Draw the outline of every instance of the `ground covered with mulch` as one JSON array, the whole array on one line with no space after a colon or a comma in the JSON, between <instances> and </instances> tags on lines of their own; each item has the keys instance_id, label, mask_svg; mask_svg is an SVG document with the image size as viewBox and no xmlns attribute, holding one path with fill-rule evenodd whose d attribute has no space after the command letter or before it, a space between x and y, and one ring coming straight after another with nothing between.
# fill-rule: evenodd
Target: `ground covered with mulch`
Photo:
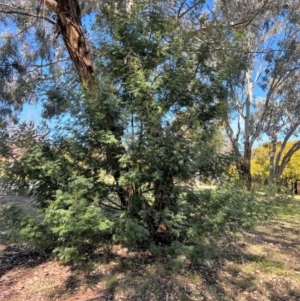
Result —
<instances>
[{"instance_id":1,"label":"ground covered with mulch","mask_svg":"<svg viewBox=\"0 0 300 301\"><path fill-rule=\"evenodd\" d=\"M69 267L62 264L47 254L33 253L24 247L20 247L8 242L4 226L0 230L0 300L10 301L33 300L42 301L54 300L65 301L101 300L168 301L175 300L198 301L241 301L245 300L274 301L300 301L300 200L294 200L283 205L277 217L260 224L255 230L243 233L235 239L227 240L220 240L219 249L213 254L207 254L207 259L196 262L191 262L182 255L174 260L163 254L154 256L148 252L129 252L120 246L113 246L110 253L95 258L95 264L92 270L86 271L74 271ZM24 206L30 206L30 200L13 196L1 198L0 203L16 202Z\"/></svg>"}]
</instances>

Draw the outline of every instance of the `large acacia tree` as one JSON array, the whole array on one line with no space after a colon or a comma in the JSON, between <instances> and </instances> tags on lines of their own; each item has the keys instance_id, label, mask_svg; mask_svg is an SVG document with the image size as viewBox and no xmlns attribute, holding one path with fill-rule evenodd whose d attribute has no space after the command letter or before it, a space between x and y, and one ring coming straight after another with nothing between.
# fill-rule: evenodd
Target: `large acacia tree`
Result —
<instances>
[{"instance_id":1,"label":"large acacia tree","mask_svg":"<svg viewBox=\"0 0 300 301\"><path fill-rule=\"evenodd\" d=\"M75 1L12 2L0 5L4 38L1 46L3 77L3 102L9 109L11 99L22 102L30 100L31 95L44 104L44 117L60 117L60 125L40 134L33 127L25 125L6 140L16 140L4 146L17 145L26 149L15 159L6 173L16 188L33 189L42 213L38 217L17 219L18 214L11 216L11 220L22 223L21 237L43 247L54 247L64 260L70 261L87 252L101 240L114 238L129 245L177 239L183 241L196 236L201 240L204 236L219 233L227 222L249 225L248 219L256 216L252 195L239 189L237 197L232 197L232 191L208 192L200 194L187 184L199 174L219 175L225 167L217 151L219 145L213 137L219 133L221 119L228 110L228 83L233 77L228 66L228 56L222 47L224 24L220 24L211 18L210 11L203 1L107 1L80 5ZM85 17L81 16L83 11L91 12Z\"/></svg>"},{"instance_id":2,"label":"large acacia tree","mask_svg":"<svg viewBox=\"0 0 300 301\"><path fill-rule=\"evenodd\" d=\"M14 97L20 100L36 94L36 101L44 101L46 117L59 116L67 111L72 117L68 134L64 136L57 135L51 145L40 150L45 156L42 162L52 171L55 160L62 160L60 156L67 156L69 160L63 160L71 174L57 170L49 178L50 171L45 179L41 170L37 173L30 172L30 166L37 167L39 161L33 151L28 152L16 170L26 169L22 175L25 183L31 173L32 179L37 181L43 198L47 198L60 188L64 191L73 175L93 180L93 188L85 192L85 198L91 201L99 193L119 209L131 212L136 218L145 206L152 207L148 224L153 224L153 230L160 222L162 218L153 219L154 215L165 210L170 210L176 215L178 211L179 191L174 185L174 181L188 181L200 168L199 145L210 138L218 124L218 115L226 97L224 66L218 60L214 49L218 46L212 37L219 34L219 27L210 21L202 1L182 3L163 1L138 1L132 2L120 1L100 2L95 6L91 3L72 1L30 1L25 3L1 4L2 18L5 38L2 45L3 59L3 68L7 68L7 76L3 88L8 100ZM113 184L98 181L98 175L103 170L113 177ZM187 131L196 131L197 143L191 143ZM114 193L118 201L110 200L108 193ZM145 198L151 191L153 200ZM81 16L83 11L90 12L86 17ZM25 87L17 85L25 81ZM14 36L13 29L20 33ZM84 31L83 24L89 29ZM86 37L90 38L90 47ZM54 152L50 157L48 152Z\"/></svg>"}]
</instances>

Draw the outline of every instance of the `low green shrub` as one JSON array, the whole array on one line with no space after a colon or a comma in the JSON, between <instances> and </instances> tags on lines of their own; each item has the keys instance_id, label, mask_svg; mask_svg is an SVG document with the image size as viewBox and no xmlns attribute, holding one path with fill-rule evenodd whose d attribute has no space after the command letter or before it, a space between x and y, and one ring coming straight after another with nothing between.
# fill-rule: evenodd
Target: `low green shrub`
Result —
<instances>
[{"instance_id":1,"label":"low green shrub","mask_svg":"<svg viewBox=\"0 0 300 301\"><path fill-rule=\"evenodd\" d=\"M55 198L43 212L34 216L24 212L15 207L8 208L2 213L10 224L10 233L12 238L19 243L26 243L35 248L46 250L51 249L63 262L74 263L87 258L99 246L118 242L129 248L152 248L156 245L161 246L173 258L184 254L192 260L199 260L206 256L203 247L207 241L229 232L238 231L245 228L253 227L257 221L264 220L274 213L269 203L262 200L260 196L253 191L243 189L230 184L215 190L207 190L195 192L189 191L182 202L176 215L170 211L166 209L159 213L153 213L153 224L156 218L163 224L164 230L152 230L156 228L142 219L132 218L125 213L119 214L100 207L96 201L92 202L84 198L84 189L79 186L69 192L58 191Z\"/></svg>"}]
</instances>

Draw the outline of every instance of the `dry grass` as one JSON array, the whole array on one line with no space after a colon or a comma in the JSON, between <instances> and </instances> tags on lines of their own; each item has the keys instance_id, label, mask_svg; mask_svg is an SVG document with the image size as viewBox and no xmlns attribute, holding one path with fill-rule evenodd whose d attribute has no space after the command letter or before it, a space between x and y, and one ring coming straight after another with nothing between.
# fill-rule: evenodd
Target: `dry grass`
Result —
<instances>
[{"instance_id":1,"label":"dry grass","mask_svg":"<svg viewBox=\"0 0 300 301\"><path fill-rule=\"evenodd\" d=\"M0 300L11 301L27 300L31 301L66 300L70 301L81 300L105 300L168 301L172 300L201 301L248 301L252 300L267 301L300 301L300 200L296 200L292 202L283 204L277 217L261 224L254 231L242 233L237 239L229 241L221 241L215 256L211 258L198 263L191 263L183 256L171 260L163 255L155 257L148 253L129 253L124 249L118 246L114 246L110 257L99 257L93 271L88 273L72 272L68 267L61 265L56 261L43 258L36 254L26 254L20 259L23 251L15 247L5 243L5 237L2 229L2 243L0 247Z\"/></svg>"}]
</instances>

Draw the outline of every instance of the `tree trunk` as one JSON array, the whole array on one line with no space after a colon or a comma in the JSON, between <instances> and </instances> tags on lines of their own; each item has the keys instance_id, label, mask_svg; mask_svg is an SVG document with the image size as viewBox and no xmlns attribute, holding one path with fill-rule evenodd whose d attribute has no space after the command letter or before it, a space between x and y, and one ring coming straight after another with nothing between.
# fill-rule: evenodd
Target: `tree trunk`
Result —
<instances>
[{"instance_id":1,"label":"tree trunk","mask_svg":"<svg viewBox=\"0 0 300 301\"><path fill-rule=\"evenodd\" d=\"M300 150L300 141L296 141L291 148L283 157L280 164L279 165L279 161L275 162L277 163L275 166L275 172L274 177L278 180L281 176L286 166L290 161L292 157L296 151Z\"/></svg>"},{"instance_id":2,"label":"tree trunk","mask_svg":"<svg viewBox=\"0 0 300 301\"><path fill-rule=\"evenodd\" d=\"M92 97L97 98L97 94L95 74L95 68L88 42L84 35L81 23L81 12L78 0L45 0L44 2L47 7L57 15L58 20L57 24L58 28L57 29L62 36L69 53L72 61L82 82L90 93ZM105 123L98 125L98 129L109 131L111 131L120 142L120 145L114 146L107 150L107 158L115 180L117 184L117 192L123 209L128 208L128 203L127 199L129 191L118 185L121 174L121 168L119 162L119 157L123 154L125 150L121 143L121 137L122 129L118 126L116 126L116 115L112 112L107 111L105 118Z\"/></svg>"},{"instance_id":3,"label":"tree trunk","mask_svg":"<svg viewBox=\"0 0 300 301\"><path fill-rule=\"evenodd\" d=\"M155 200L153 206L154 210L159 211L161 211L165 209L165 208L169 208L172 212L176 214L177 212L177 204L176 199L173 195L174 188L175 186L173 182L173 177L169 175L165 175L161 181L155 181L154 184L154 194Z\"/></svg>"},{"instance_id":4,"label":"tree trunk","mask_svg":"<svg viewBox=\"0 0 300 301\"><path fill-rule=\"evenodd\" d=\"M242 163L237 165L237 171L238 169L240 179L244 181L248 189L250 189L252 186L251 166L251 150L250 143L246 141L245 143L245 147L244 152L243 159Z\"/></svg>"},{"instance_id":5,"label":"tree trunk","mask_svg":"<svg viewBox=\"0 0 300 301\"><path fill-rule=\"evenodd\" d=\"M269 170L269 180L273 180L276 174L276 169L277 169L275 165L275 157L277 145L277 134L275 133L274 132L271 136L271 150L269 156L270 165Z\"/></svg>"},{"instance_id":6,"label":"tree trunk","mask_svg":"<svg viewBox=\"0 0 300 301\"><path fill-rule=\"evenodd\" d=\"M94 75L95 69L91 54L90 48L88 42L85 37L83 31L81 23L81 13L79 4L77 0L45 0L44 2L49 9L54 12L57 16L57 27L56 29L62 36L71 58L81 79L81 81L87 83L88 87L89 86L94 84Z\"/></svg>"},{"instance_id":7,"label":"tree trunk","mask_svg":"<svg viewBox=\"0 0 300 301\"><path fill-rule=\"evenodd\" d=\"M252 100L253 85L252 84L252 71L248 68L245 72L247 85L246 84L247 94L247 98L245 104L245 112L246 110L245 122L244 153L243 158L242 169L240 174L245 181L247 188L250 189L252 185L251 168L251 151L252 145L250 142L250 116L251 114L250 107Z\"/></svg>"}]
</instances>

